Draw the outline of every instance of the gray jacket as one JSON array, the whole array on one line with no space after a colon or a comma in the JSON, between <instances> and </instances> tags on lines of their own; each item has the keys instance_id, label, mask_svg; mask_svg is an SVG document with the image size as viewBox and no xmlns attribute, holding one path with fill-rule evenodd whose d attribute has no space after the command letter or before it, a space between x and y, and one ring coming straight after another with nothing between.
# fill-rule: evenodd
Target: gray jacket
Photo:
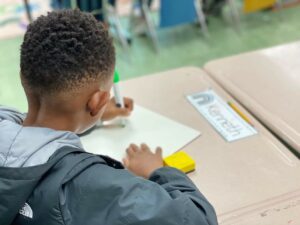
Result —
<instances>
[{"instance_id":1,"label":"gray jacket","mask_svg":"<svg viewBox=\"0 0 300 225\"><path fill-rule=\"evenodd\" d=\"M121 164L104 156L98 156L84 152L81 147L79 138L75 134L68 132L60 132L43 128L25 128L20 125L22 121L22 115L14 111L3 108L0 111L0 150L1 154L0 163L0 225L7 225L11 224L20 225L40 225L44 224L51 225L115 225L119 224L142 225L178 225L190 224L201 225L213 225L217 224L216 216L213 208L186 175L175 169L166 167L156 170L148 180L135 176L123 168ZM41 132L34 132L26 137L25 132L31 133L24 129L41 129ZM37 152L45 151L45 155ZM33 143L32 139L40 144ZM53 145L49 149L47 145ZM14 160L9 157L13 156Z\"/></svg>"}]
</instances>

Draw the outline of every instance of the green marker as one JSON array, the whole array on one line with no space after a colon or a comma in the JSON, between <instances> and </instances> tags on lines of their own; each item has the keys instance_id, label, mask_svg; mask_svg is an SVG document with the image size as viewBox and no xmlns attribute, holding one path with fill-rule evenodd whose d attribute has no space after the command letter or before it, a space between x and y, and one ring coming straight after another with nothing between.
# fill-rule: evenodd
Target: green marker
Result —
<instances>
[{"instance_id":1,"label":"green marker","mask_svg":"<svg viewBox=\"0 0 300 225\"><path fill-rule=\"evenodd\" d=\"M120 108L124 108L125 107L123 98L120 91L120 87L119 84L120 78L119 74L117 70L115 70L114 75L114 83L113 87L114 95L116 103L116 106ZM121 119L121 125L124 126L125 126L125 121L122 117Z\"/></svg>"}]
</instances>

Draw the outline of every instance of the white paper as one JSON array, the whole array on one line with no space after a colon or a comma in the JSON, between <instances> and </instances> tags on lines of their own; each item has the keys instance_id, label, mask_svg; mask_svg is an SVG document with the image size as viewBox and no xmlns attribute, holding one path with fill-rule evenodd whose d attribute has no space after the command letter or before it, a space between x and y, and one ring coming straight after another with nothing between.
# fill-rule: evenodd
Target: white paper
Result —
<instances>
[{"instance_id":1,"label":"white paper","mask_svg":"<svg viewBox=\"0 0 300 225\"><path fill-rule=\"evenodd\" d=\"M241 118L239 114L237 113L223 100L212 90L202 92L198 93L187 96L187 98L190 102L207 120L228 142L236 141L237 140L257 134L257 131L251 125Z\"/></svg>"},{"instance_id":2,"label":"white paper","mask_svg":"<svg viewBox=\"0 0 300 225\"><path fill-rule=\"evenodd\" d=\"M168 156L179 150L200 135L200 132L174 121L156 113L139 106L136 106L130 118L126 119L126 126L123 128L117 125L108 125L95 129L85 136L81 137L81 140L85 150L92 153L97 154L107 155L117 160L121 160L125 155L126 148L132 143L138 144L145 143L154 150L158 146L162 147L164 157ZM120 121L115 120L112 124L116 124Z\"/></svg>"}]
</instances>

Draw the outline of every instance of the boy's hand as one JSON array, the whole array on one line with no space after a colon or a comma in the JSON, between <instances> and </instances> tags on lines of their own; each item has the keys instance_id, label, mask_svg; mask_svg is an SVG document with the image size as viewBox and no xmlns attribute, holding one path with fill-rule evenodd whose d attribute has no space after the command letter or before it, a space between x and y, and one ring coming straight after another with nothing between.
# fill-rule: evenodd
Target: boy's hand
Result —
<instances>
[{"instance_id":1,"label":"boy's hand","mask_svg":"<svg viewBox=\"0 0 300 225\"><path fill-rule=\"evenodd\" d=\"M146 144L142 144L139 148L137 145L132 144L127 148L126 153L127 151L127 155L123 160L124 166L130 171L135 174L135 175L144 177L144 178L148 179L151 174L157 169L163 167L162 149L159 146L153 154Z\"/></svg>"},{"instance_id":2,"label":"boy's hand","mask_svg":"<svg viewBox=\"0 0 300 225\"><path fill-rule=\"evenodd\" d=\"M134 103L132 99L128 98L124 98L124 103L125 107L124 108L120 108L116 106L116 103L114 98L112 98L109 102L103 115L101 119L102 121L106 121L111 120L115 118L120 116L122 117L126 117L130 116L131 112L132 112L134 107Z\"/></svg>"}]
</instances>

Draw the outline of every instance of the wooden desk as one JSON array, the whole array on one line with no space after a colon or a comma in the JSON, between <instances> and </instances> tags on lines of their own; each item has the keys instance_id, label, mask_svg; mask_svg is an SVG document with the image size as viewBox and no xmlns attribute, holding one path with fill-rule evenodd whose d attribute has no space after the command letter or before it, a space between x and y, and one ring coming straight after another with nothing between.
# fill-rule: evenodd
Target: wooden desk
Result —
<instances>
[{"instance_id":1,"label":"wooden desk","mask_svg":"<svg viewBox=\"0 0 300 225\"><path fill-rule=\"evenodd\" d=\"M230 96L222 89L207 75L202 70L195 68L183 68L127 81L122 83L122 90L125 95L133 97L136 103L198 130L203 133L200 137L184 148L196 161L197 169L189 176L215 207L218 215L220 224L244 225L265 224L279 225L286 224L291 220L300 219L300 161L237 103L242 110L252 121L259 134L254 136L231 143L227 143L195 109L186 99L186 95L206 90L211 87L226 101L230 100L234 102ZM286 208L283 216L281 211L272 211L274 207L286 207L294 204L296 206Z\"/></svg>"},{"instance_id":2,"label":"wooden desk","mask_svg":"<svg viewBox=\"0 0 300 225\"><path fill-rule=\"evenodd\" d=\"M296 42L290 44L278 46L273 48L248 53L213 61L205 65L205 70L226 90L268 127L294 149L300 153L300 42Z\"/></svg>"}]
</instances>

